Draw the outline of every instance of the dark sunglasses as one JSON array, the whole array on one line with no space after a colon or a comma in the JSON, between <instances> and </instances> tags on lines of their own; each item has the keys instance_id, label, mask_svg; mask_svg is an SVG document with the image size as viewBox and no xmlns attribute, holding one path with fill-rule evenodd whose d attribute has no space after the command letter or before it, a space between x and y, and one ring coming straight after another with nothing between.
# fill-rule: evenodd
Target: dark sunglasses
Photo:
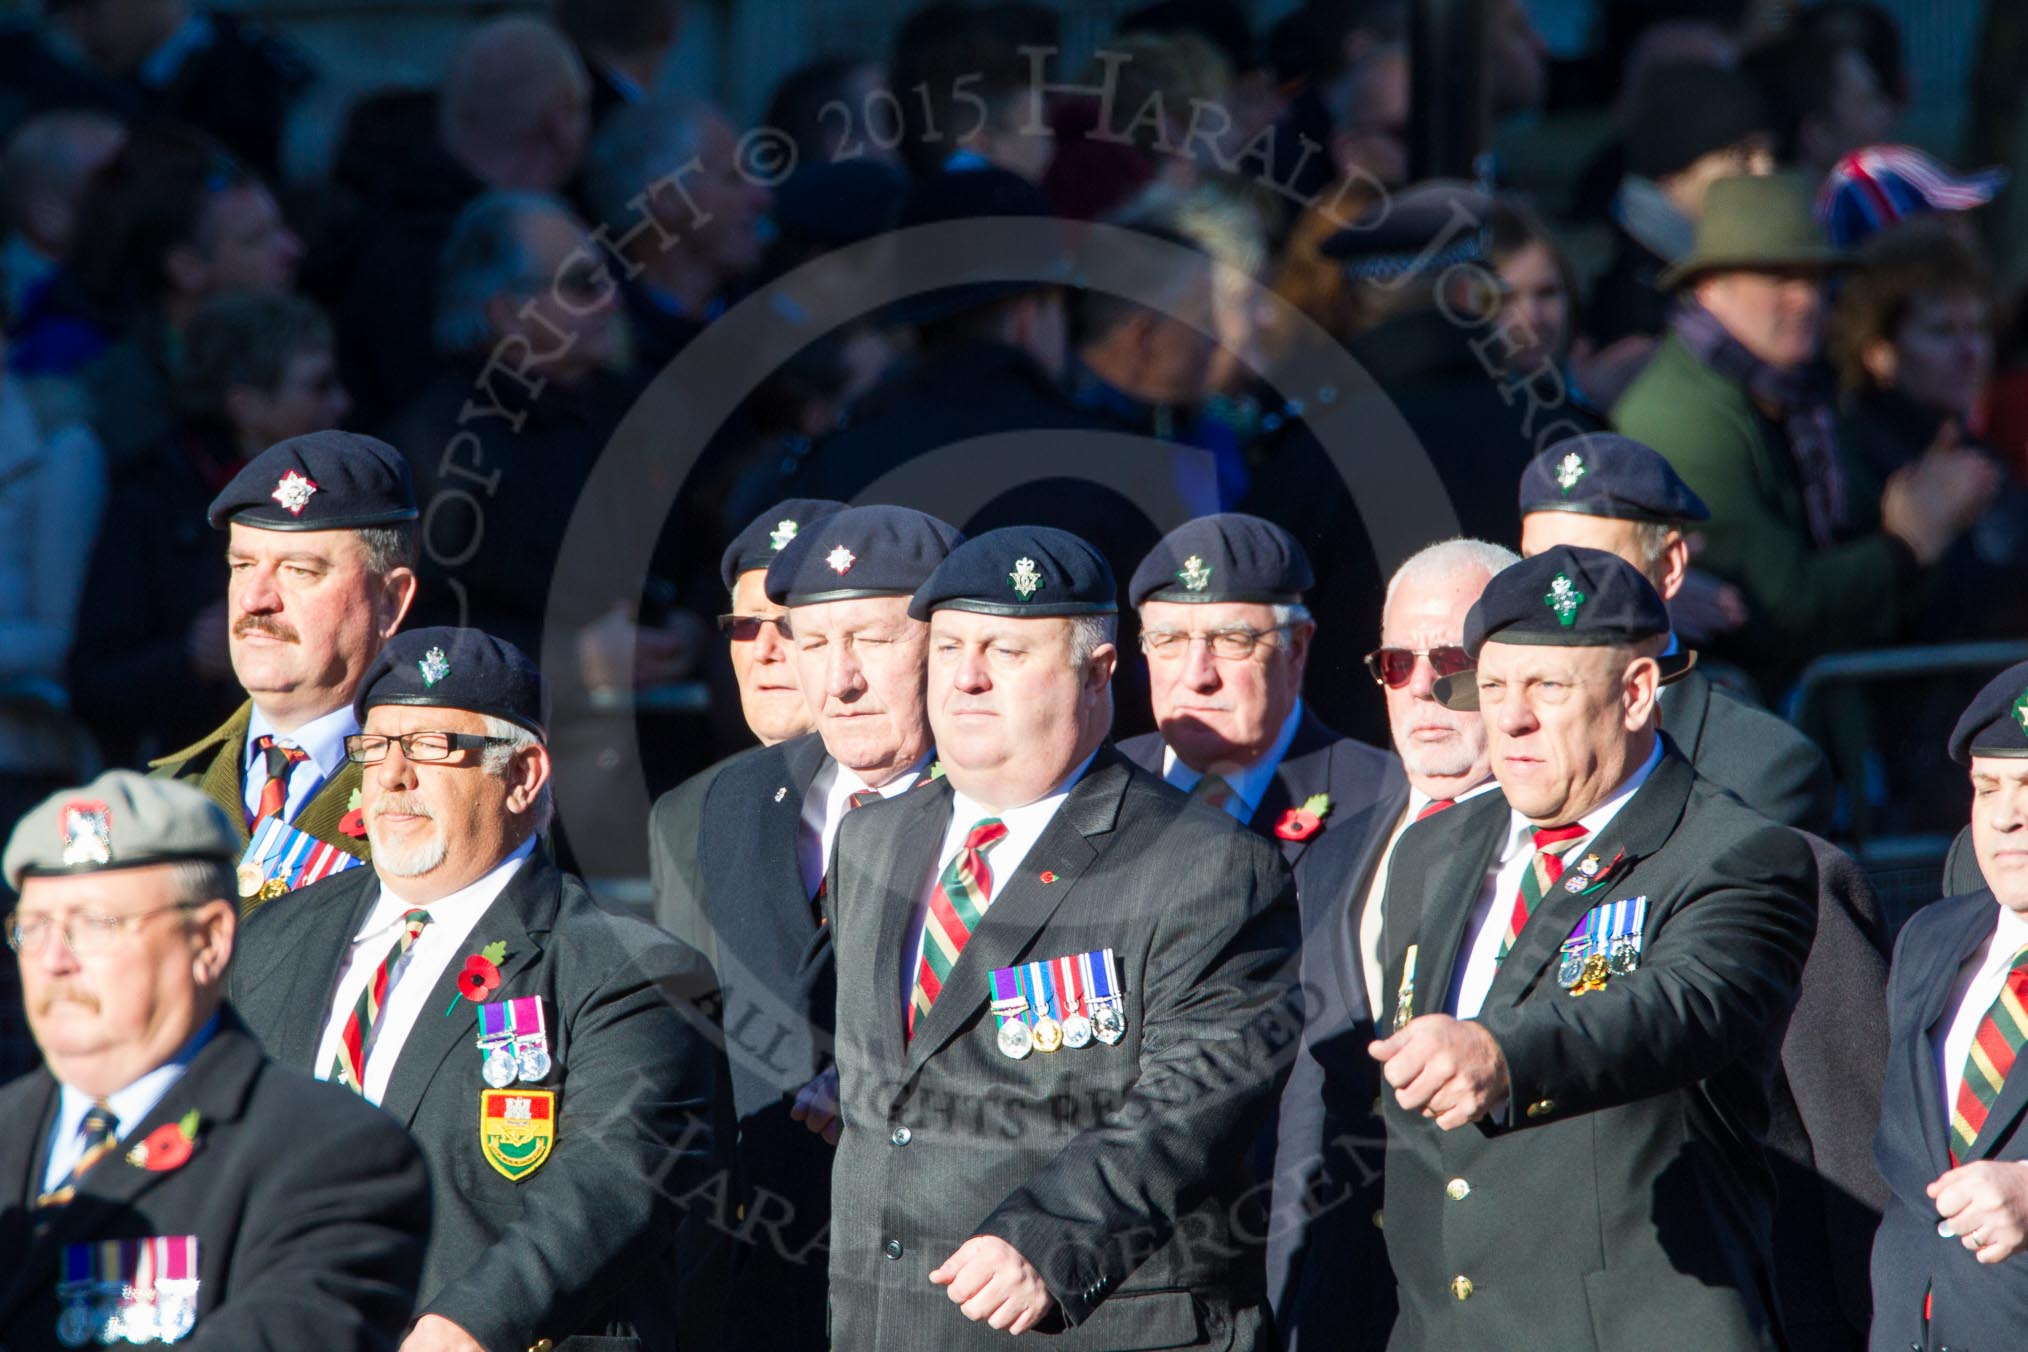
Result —
<instances>
[{"instance_id":1,"label":"dark sunglasses","mask_svg":"<svg viewBox=\"0 0 2028 1352\"><path fill-rule=\"evenodd\" d=\"M772 625L779 636L785 641L791 638L787 616L766 617L742 614L724 614L718 616L716 621L718 629L729 636L733 641L748 642L756 639L763 625Z\"/></svg>"},{"instance_id":2,"label":"dark sunglasses","mask_svg":"<svg viewBox=\"0 0 2028 1352\"><path fill-rule=\"evenodd\" d=\"M1364 661L1374 679L1388 688L1397 689L1405 687L1412 679L1417 659L1426 656L1437 678L1449 676L1474 668L1473 661L1461 646L1444 645L1429 649L1412 649L1397 647L1381 647L1367 654Z\"/></svg>"}]
</instances>

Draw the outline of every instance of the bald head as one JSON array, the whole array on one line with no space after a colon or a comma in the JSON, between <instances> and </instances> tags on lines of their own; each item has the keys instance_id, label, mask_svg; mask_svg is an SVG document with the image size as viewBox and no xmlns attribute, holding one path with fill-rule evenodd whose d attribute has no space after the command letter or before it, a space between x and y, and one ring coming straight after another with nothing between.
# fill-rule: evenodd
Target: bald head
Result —
<instances>
[{"instance_id":1,"label":"bald head","mask_svg":"<svg viewBox=\"0 0 2028 1352\"><path fill-rule=\"evenodd\" d=\"M560 188L575 174L588 132L589 78L576 51L562 33L548 24L528 17L508 17L476 27L454 55L441 95L440 130L445 145L469 170L491 187L546 192Z\"/></svg>"}]
</instances>

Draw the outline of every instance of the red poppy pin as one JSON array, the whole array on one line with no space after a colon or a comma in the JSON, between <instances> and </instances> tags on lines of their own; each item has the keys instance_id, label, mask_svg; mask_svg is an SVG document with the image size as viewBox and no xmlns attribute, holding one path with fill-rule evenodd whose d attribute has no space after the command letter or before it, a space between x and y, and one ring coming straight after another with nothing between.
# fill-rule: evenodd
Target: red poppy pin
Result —
<instances>
[{"instance_id":1,"label":"red poppy pin","mask_svg":"<svg viewBox=\"0 0 2028 1352\"><path fill-rule=\"evenodd\" d=\"M1297 842L1306 841L1320 830L1324 819L1333 810L1329 794L1315 794L1306 799L1301 807L1288 809L1275 825L1274 832L1279 839Z\"/></svg>"},{"instance_id":2,"label":"red poppy pin","mask_svg":"<svg viewBox=\"0 0 2028 1352\"><path fill-rule=\"evenodd\" d=\"M1040 874L1040 880L1044 885L1053 884L1056 879L1056 875L1051 871L1045 871Z\"/></svg>"},{"instance_id":3,"label":"red poppy pin","mask_svg":"<svg viewBox=\"0 0 2028 1352\"><path fill-rule=\"evenodd\" d=\"M130 1165L155 1173L169 1172L182 1166L191 1156L200 1122L199 1110L192 1109L178 1122L163 1125L152 1132L140 1143L128 1151L125 1158Z\"/></svg>"},{"instance_id":4,"label":"red poppy pin","mask_svg":"<svg viewBox=\"0 0 2028 1352\"><path fill-rule=\"evenodd\" d=\"M461 999L479 1003L499 988L502 979L497 964L504 959L506 948L505 941L495 941L476 953L468 956L457 980L459 992L445 1011L446 1017L453 1013Z\"/></svg>"},{"instance_id":5,"label":"red poppy pin","mask_svg":"<svg viewBox=\"0 0 2028 1352\"><path fill-rule=\"evenodd\" d=\"M340 833L352 839L361 839L366 837L367 831L364 821L361 794L360 790L354 788L348 801L348 810L341 818L338 825Z\"/></svg>"}]
</instances>

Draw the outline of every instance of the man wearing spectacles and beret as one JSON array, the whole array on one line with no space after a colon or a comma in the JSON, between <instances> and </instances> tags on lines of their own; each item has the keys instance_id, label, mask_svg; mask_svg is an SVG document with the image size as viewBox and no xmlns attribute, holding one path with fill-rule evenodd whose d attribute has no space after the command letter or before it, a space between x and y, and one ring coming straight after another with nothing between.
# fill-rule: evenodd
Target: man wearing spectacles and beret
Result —
<instances>
[{"instance_id":1,"label":"man wearing spectacles and beret","mask_svg":"<svg viewBox=\"0 0 2028 1352\"><path fill-rule=\"evenodd\" d=\"M1682 628L1685 604L1701 590L1690 564L1689 532L1710 517L1707 507L1660 454L1642 443L1617 434L1593 433L1556 442L1531 460L1520 479L1521 553L1528 558L1561 544L1613 552L1644 574L1669 607L1672 625ZM1777 822L1820 833L1829 829L1832 808L1832 782L1828 761L1816 744L1787 722L1726 692L1694 668L1660 694L1661 725L1701 775ZM1667 650L1676 652L1686 635L1672 632Z\"/></svg>"},{"instance_id":2,"label":"man wearing spectacles and beret","mask_svg":"<svg viewBox=\"0 0 2028 1352\"><path fill-rule=\"evenodd\" d=\"M696 1000L710 985L700 956L650 925L606 910L537 848L549 815L548 682L516 647L472 629L429 628L397 636L365 674L356 705L361 731L346 740L347 757L363 768L364 813L375 861L270 902L247 921L244 961L232 978L233 1001L276 1058L346 1087L408 1125L421 1143L440 1204L421 1271L419 1307L402 1352L489 1352L526 1348L673 1349L678 1200L709 1183L712 1050Z\"/></svg>"},{"instance_id":3,"label":"man wearing spectacles and beret","mask_svg":"<svg viewBox=\"0 0 2028 1352\"><path fill-rule=\"evenodd\" d=\"M1304 706L1301 688L1316 624L1302 602L1314 579L1309 559L1293 535L1269 521L1238 512L1193 518L1165 536L1143 560L1129 582L1129 600L1139 614L1157 732L1124 740L1119 748L1130 760L1278 843L1292 866L1318 838L1370 806L1388 778L1392 759L1385 752L1334 732Z\"/></svg>"},{"instance_id":4,"label":"man wearing spectacles and beret","mask_svg":"<svg viewBox=\"0 0 2028 1352\"><path fill-rule=\"evenodd\" d=\"M43 1067L0 1091L0 1307L0 1347L24 1351L124 1341L208 1349L351 1351L390 1347L408 1321L430 1223L430 1184L417 1144L395 1123L342 1092L274 1063L222 999L237 929L232 862L239 849L235 823L197 788L116 770L46 800L19 822L5 851L5 879L21 896L4 929L17 958Z\"/></svg>"},{"instance_id":5,"label":"man wearing spectacles and beret","mask_svg":"<svg viewBox=\"0 0 2028 1352\"><path fill-rule=\"evenodd\" d=\"M1464 618L1493 575L1519 559L1501 545L1458 538L1430 546L1401 564L1385 590L1380 647L1367 655L1367 667L1382 691L1397 761L1372 807L1342 822L1297 864L1298 899L1303 918L1302 977L1306 993L1305 1028L1280 1106L1268 1258L1269 1288L1279 1334L1287 1348L1379 1352L1385 1345L1396 1311L1379 1221L1384 1138L1377 1107L1379 1072L1366 1051L1376 1024L1391 1014L1380 987L1379 945L1390 858L1407 827L1493 788L1483 724L1475 713L1449 711L1434 698L1434 682L1472 666L1462 646Z\"/></svg>"}]
</instances>

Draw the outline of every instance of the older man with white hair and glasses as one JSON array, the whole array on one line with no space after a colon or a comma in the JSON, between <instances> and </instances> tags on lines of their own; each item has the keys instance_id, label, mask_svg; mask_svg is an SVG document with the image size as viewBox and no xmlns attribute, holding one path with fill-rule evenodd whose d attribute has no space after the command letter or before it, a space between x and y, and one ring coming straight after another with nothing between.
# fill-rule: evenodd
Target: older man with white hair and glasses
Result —
<instances>
[{"instance_id":1,"label":"older man with white hair and glasses","mask_svg":"<svg viewBox=\"0 0 2028 1352\"><path fill-rule=\"evenodd\" d=\"M707 986L699 955L648 924L605 910L537 848L550 809L549 692L541 673L513 646L474 630L424 629L401 636L368 674L357 702L363 730L348 740L348 754L365 768L365 815L377 859L264 907L247 926L248 961L233 981L234 1000L277 1058L345 1086L410 1126L422 1144L441 1205L422 1268L419 1312L403 1352L455 1352L562 1345L583 1334L665 1352L675 1347L677 1199L705 1184L711 1161L712 1050L689 1010Z\"/></svg>"}]
</instances>

